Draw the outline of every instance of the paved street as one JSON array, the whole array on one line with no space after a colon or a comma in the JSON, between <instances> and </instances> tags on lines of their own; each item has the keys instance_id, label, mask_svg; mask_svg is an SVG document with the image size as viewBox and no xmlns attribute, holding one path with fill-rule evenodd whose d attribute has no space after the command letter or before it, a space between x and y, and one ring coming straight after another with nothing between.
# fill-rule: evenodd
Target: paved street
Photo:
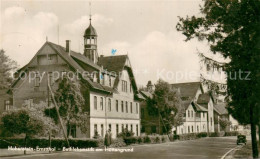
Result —
<instances>
[{"instance_id":1,"label":"paved street","mask_svg":"<svg viewBox=\"0 0 260 159\"><path fill-rule=\"evenodd\" d=\"M212 159L219 159L227 152L232 148L236 147L236 137L220 137L218 138L205 138L196 140L184 141L174 142L170 143L158 144L142 145L134 146L134 152L126 152L122 153L118 152L71 152L57 153L45 155L31 155L25 156L7 157L10 158L26 158L35 159L33 158L42 159L56 159L63 158L61 159L84 158L109 158L113 159L118 158L141 158L139 159L148 158L157 158L164 159L169 158L174 159L172 158L179 159L198 159L202 158L203 159L207 158Z\"/></svg>"}]
</instances>

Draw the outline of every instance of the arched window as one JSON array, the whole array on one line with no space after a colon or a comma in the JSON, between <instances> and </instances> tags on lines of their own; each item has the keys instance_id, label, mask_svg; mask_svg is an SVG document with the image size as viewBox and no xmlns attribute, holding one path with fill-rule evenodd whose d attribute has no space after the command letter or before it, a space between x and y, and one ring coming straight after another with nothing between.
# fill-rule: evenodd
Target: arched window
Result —
<instances>
[{"instance_id":1,"label":"arched window","mask_svg":"<svg viewBox=\"0 0 260 159\"><path fill-rule=\"evenodd\" d=\"M100 97L100 109L103 110L103 97Z\"/></svg>"},{"instance_id":2,"label":"arched window","mask_svg":"<svg viewBox=\"0 0 260 159\"><path fill-rule=\"evenodd\" d=\"M188 109L188 117L190 117L190 111Z\"/></svg>"},{"instance_id":3,"label":"arched window","mask_svg":"<svg viewBox=\"0 0 260 159\"><path fill-rule=\"evenodd\" d=\"M111 99L109 97L108 106L108 111L111 111Z\"/></svg>"},{"instance_id":4,"label":"arched window","mask_svg":"<svg viewBox=\"0 0 260 159\"><path fill-rule=\"evenodd\" d=\"M97 110L97 98L98 97L94 96L94 109Z\"/></svg>"}]
</instances>

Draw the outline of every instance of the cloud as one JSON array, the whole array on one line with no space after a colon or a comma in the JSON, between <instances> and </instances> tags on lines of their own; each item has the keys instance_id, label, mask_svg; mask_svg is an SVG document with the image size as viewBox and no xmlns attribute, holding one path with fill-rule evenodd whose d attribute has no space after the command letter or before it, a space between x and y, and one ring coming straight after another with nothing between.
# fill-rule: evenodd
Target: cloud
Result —
<instances>
[{"instance_id":1,"label":"cloud","mask_svg":"<svg viewBox=\"0 0 260 159\"><path fill-rule=\"evenodd\" d=\"M58 17L54 13L46 12L39 12L34 15L28 15L26 9L20 7L9 7L4 10L2 16L2 23L5 25L2 25L1 44L1 48L3 48L9 56L20 64L20 66L26 65L44 43L47 35L50 38L54 38L54 31L58 23Z\"/></svg>"},{"instance_id":2,"label":"cloud","mask_svg":"<svg viewBox=\"0 0 260 159\"><path fill-rule=\"evenodd\" d=\"M63 31L68 33L71 34L78 35L82 36L82 32L89 26L89 16L85 16L87 15L83 16L82 16L78 19L69 24L64 25L62 29L63 29ZM106 26L106 27L112 23L113 23L113 19L112 18L108 18L102 15L98 14L94 14L92 17L92 24L96 27L94 28L98 28Z\"/></svg>"},{"instance_id":3,"label":"cloud","mask_svg":"<svg viewBox=\"0 0 260 159\"><path fill-rule=\"evenodd\" d=\"M119 42L115 41L108 44L101 49L109 51L110 49L124 50L123 55L127 52L131 61L132 66L135 71L135 76L139 84L145 85L148 80L155 82L160 78L168 82L172 83L177 82L181 82L198 81L200 72L198 55L195 53L197 52L196 48L200 48L202 52L203 51L208 52L208 48L206 44L196 41L184 42L184 36L176 31L171 31L167 33L163 33L155 30L149 33L142 39L141 39L135 43L123 42ZM109 55L110 51L109 53L104 55Z\"/></svg>"}]
</instances>

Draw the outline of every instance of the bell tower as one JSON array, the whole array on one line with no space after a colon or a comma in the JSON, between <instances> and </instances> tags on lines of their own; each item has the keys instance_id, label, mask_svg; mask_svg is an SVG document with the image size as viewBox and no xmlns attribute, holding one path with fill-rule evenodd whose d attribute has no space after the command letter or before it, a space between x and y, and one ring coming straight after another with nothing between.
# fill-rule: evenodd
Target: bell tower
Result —
<instances>
[{"instance_id":1,"label":"bell tower","mask_svg":"<svg viewBox=\"0 0 260 159\"><path fill-rule=\"evenodd\" d=\"M85 56L89 59L94 63L97 63L98 61L97 44L97 34L95 28L92 26L91 21L92 20L91 17L91 12L90 14L90 20L89 18L90 23L88 28L86 29L83 38L84 36L84 56Z\"/></svg>"}]
</instances>

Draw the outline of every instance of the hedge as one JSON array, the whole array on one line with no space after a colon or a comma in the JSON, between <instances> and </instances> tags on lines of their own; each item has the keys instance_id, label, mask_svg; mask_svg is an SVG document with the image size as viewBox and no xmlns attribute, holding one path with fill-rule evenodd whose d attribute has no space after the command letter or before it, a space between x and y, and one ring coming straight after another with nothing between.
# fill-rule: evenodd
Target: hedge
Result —
<instances>
[{"instance_id":1,"label":"hedge","mask_svg":"<svg viewBox=\"0 0 260 159\"><path fill-rule=\"evenodd\" d=\"M147 136L143 136L137 137L136 136L130 137L125 137L124 139L124 143L125 141L126 145L135 144L150 143L153 144L157 143L161 143L168 142L169 140L167 136L166 135L160 136L158 135L154 136L150 135L152 136L145 135Z\"/></svg>"},{"instance_id":2,"label":"hedge","mask_svg":"<svg viewBox=\"0 0 260 159\"><path fill-rule=\"evenodd\" d=\"M237 136L239 134L238 131L232 131L228 132L225 132L225 136Z\"/></svg>"},{"instance_id":3,"label":"hedge","mask_svg":"<svg viewBox=\"0 0 260 159\"><path fill-rule=\"evenodd\" d=\"M97 147L102 146L103 140L102 141L99 139L69 139L70 147L86 148L93 147ZM8 146L24 147L25 145L24 138L0 138L0 148L8 148ZM49 141L47 138L37 139L33 138L27 140L27 144L26 147L30 147L35 148L38 146L39 147L49 147ZM66 147L67 145L65 140L63 139L57 138L53 138L51 141L51 147L56 147L56 150L59 150L63 148L61 147Z\"/></svg>"}]
</instances>

